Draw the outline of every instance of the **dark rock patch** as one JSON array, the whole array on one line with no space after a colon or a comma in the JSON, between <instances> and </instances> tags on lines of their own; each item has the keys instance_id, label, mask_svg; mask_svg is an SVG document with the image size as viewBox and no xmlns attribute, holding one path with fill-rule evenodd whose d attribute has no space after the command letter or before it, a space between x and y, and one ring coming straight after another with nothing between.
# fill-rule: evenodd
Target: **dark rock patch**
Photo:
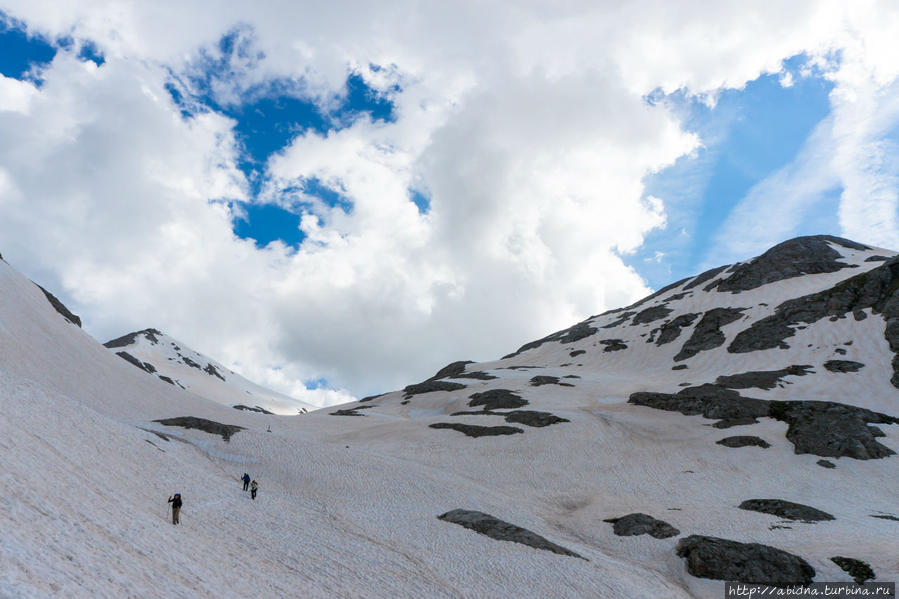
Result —
<instances>
[{"instance_id":1,"label":"dark rock patch","mask_svg":"<svg viewBox=\"0 0 899 599\"><path fill-rule=\"evenodd\" d=\"M175 381L171 378L167 376L161 375L157 375L159 379L160 379L172 385L176 385Z\"/></svg>"},{"instance_id":2,"label":"dark rock patch","mask_svg":"<svg viewBox=\"0 0 899 599\"><path fill-rule=\"evenodd\" d=\"M562 344L572 343L593 335L598 329L588 324L592 318L574 325L567 329L556 332L541 339L527 343L514 352L503 357L502 359L507 359L515 356L525 351L539 347L544 344L550 342L557 341Z\"/></svg>"},{"instance_id":3,"label":"dark rock patch","mask_svg":"<svg viewBox=\"0 0 899 599\"><path fill-rule=\"evenodd\" d=\"M233 405L232 407L239 410L246 411L250 411L259 413L272 415L273 413L259 406L255 406L251 407L243 404Z\"/></svg>"},{"instance_id":4,"label":"dark rock patch","mask_svg":"<svg viewBox=\"0 0 899 599\"><path fill-rule=\"evenodd\" d=\"M853 316L856 321L862 321L866 319L867 318L867 314L862 310L856 310L854 311L853 312Z\"/></svg>"},{"instance_id":5,"label":"dark rock patch","mask_svg":"<svg viewBox=\"0 0 899 599\"><path fill-rule=\"evenodd\" d=\"M654 518L646 514L640 513L633 513L622 517L605 519L604 522L613 523L613 533L619 536L634 536L646 534L658 539L668 538L679 535L680 531L666 522Z\"/></svg>"},{"instance_id":6,"label":"dark rock patch","mask_svg":"<svg viewBox=\"0 0 899 599\"><path fill-rule=\"evenodd\" d=\"M228 425L201 418L193 417L178 417L173 418L153 420L166 426L176 426L191 429L198 429L211 434L221 435L224 441L229 442L232 435L246 428L235 425Z\"/></svg>"},{"instance_id":7,"label":"dark rock patch","mask_svg":"<svg viewBox=\"0 0 899 599\"><path fill-rule=\"evenodd\" d=\"M514 542L529 546L533 548L573 557L584 558L578 554L561 546L551 542L545 538L531 531L506 522L482 512L460 509L456 509L438 516L441 520L457 524L469 529L497 540Z\"/></svg>"},{"instance_id":8,"label":"dark rock patch","mask_svg":"<svg viewBox=\"0 0 899 599\"><path fill-rule=\"evenodd\" d=\"M151 364L147 362L143 362L127 352L123 351L115 353L120 357L135 366L148 373L152 374L156 372L156 368Z\"/></svg>"},{"instance_id":9,"label":"dark rock patch","mask_svg":"<svg viewBox=\"0 0 899 599\"><path fill-rule=\"evenodd\" d=\"M688 368L689 367L685 364L679 364L681 365L676 365L671 368L671 370L683 370Z\"/></svg>"},{"instance_id":10,"label":"dark rock patch","mask_svg":"<svg viewBox=\"0 0 899 599\"><path fill-rule=\"evenodd\" d=\"M833 463L827 460L818 460L816 463L820 466L825 468L832 469L836 467Z\"/></svg>"},{"instance_id":11,"label":"dark rock patch","mask_svg":"<svg viewBox=\"0 0 899 599\"><path fill-rule=\"evenodd\" d=\"M538 375L531 378L529 382L531 386L540 386L549 384L553 384L562 386L573 387L574 385L560 381L559 377L542 375Z\"/></svg>"},{"instance_id":12,"label":"dark rock patch","mask_svg":"<svg viewBox=\"0 0 899 599\"><path fill-rule=\"evenodd\" d=\"M716 442L717 444L732 448L738 448L750 446L757 446L763 448L769 448L770 444L764 440L756 436L732 436L730 437L724 438Z\"/></svg>"},{"instance_id":13,"label":"dark rock patch","mask_svg":"<svg viewBox=\"0 0 899 599\"><path fill-rule=\"evenodd\" d=\"M36 284L43 293L48 301L55 310L69 322L81 328L82 324L80 317L71 312L62 302L51 293L41 286Z\"/></svg>"},{"instance_id":14,"label":"dark rock patch","mask_svg":"<svg viewBox=\"0 0 899 599\"><path fill-rule=\"evenodd\" d=\"M629 403L690 415L702 415L707 418L720 420L714 425L718 428L755 423L757 417L770 417L788 424L786 437L793 444L795 454L812 454L821 457L852 457L856 459L876 459L894 455L894 451L875 440L885 434L869 424L899 424L899 419L863 408L833 402L815 401L772 401L743 397L738 392L711 384L685 388L674 394L647 392L633 393L629 399Z\"/></svg>"},{"instance_id":15,"label":"dark rock patch","mask_svg":"<svg viewBox=\"0 0 899 599\"><path fill-rule=\"evenodd\" d=\"M144 330L130 333L104 343L105 347L110 348L125 347L134 343L139 335L147 338L151 343L156 344L158 343L157 335L162 335L161 331L151 328L149 328Z\"/></svg>"},{"instance_id":16,"label":"dark rock patch","mask_svg":"<svg viewBox=\"0 0 899 599\"><path fill-rule=\"evenodd\" d=\"M698 286L712 279L722 272L727 269L731 265L726 265L717 267L704 272L697 276L683 287L683 290L686 291Z\"/></svg>"},{"instance_id":17,"label":"dark rock patch","mask_svg":"<svg viewBox=\"0 0 899 599\"><path fill-rule=\"evenodd\" d=\"M885 256L879 255L875 255L869 257L864 260L866 262L880 262L889 260L889 258Z\"/></svg>"},{"instance_id":18,"label":"dark rock patch","mask_svg":"<svg viewBox=\"0 0 899 599\"><path fill-rule=\"evenodd\" d=\"M360 402L368 402L386 395L386 393L382 393L382 394L371 395L363 398L358 401Z\"/></svg>"},{"instance_id":19,"label":"dark rock patch","mask_svg":"<svg viewBox=\"0 0 899 599\"><path fill-rule=\"evenodd\" d=\"M859 584L863 584L868 580L876 579L876 575L870 565L863 561L851 558L839 556L829 558L852 577L854 581Z\"/></svg>"},{"instance_id":20,"label":"dark rock patch","mask_svg":"<svg viewBox=\"0 0 899 599\"><path fill-rule=\"evenodd\" d=\"M738 507L744 510L760 512L775 515L785 519L810 523L821 521L827 521L835 519L832 515L812 507L779 499L750 499L742 502Z\"/></svg>"},{"instance_id":21,"label":"dark rock patch","mask_svg":"<svg viewBox=\"0 0 899 599\"><path fill-rule=\"evenodd\" d=\"M364 406L356 406L352 408L340 409L333 412L329 413L329 415L342 416L366 416L358 412L358 410L368 409L373 408L378 406L370 405Z\"/></svg>"},{"instance_id":22,"label":"dark rock patch","mask_svg":"<svg viewBox=\"0 0 899 599\"><path fill-rule=\"evenodd\" d=\"M876 515L870 515L870 517L872 517L886 520L890 520L894 521L899 522L899 517L883 514L880 514Z\"/></svg>"},{"instance_id":23,"label":"dark rock patch","mask_svg":"<svg viewBox=\"0 0 899 599\"><path fill-rule=\"evenodd\" d=\"M568 374L570 375L565 375L561 378L579 379L582 378L578 375Z\"/></svg>"},{"instance_id":24,"label":"dark rock patch","mask_svg":"<svg viewBox=\"0 0 899 599\"><path fill-rule=\"evenodd\" d=\"M663 287L657 291L626 307L618 310L632 310L663 295L668 292L677 288L690 279L690 276L682 279Z\"/></svg>"},{"instance_id":25,"label":"dark rock patch","mask_svg":"<svg viewBox=\"0 0 899 599\"><path fill-rule=\"evenodd\" d=\"M503 414L505 418L506 422L522 424L533 427L544 427L559 423L570 422L568 420L547 412L524 410L518 410L509 412Z\"/></svg>"},{"instance_id":26,"label":"dark rock patch","mask_svg":"<svg viewBox=\"0 0 899 599\"><path fill-rule=\"evenodd\" d=\"M726 340L726 336L720 329L724 326L740 319L745 308L715 308L706 312L695 327L691 336L684 344L679 352L673 359L679 361L693 357L701 351L712 349L723 345Z\"/></svg>"},{"instance_id":27,"label":"dark rock patch","mask_svg":"<svg viewBox=\"0 0 899 599\"><path fill-rule=\"evenodd\" d=\"M490 411L498 409L516 409L527 405L528 401L523 399L518 395L507 389L494 389L483 392L475 393L469 396L472 400L467 404L471 407L482 406L484 410Z\"/></svg>"},{"instance_id":28,"label":"dark rock patch","mask_svg":"<svg viewBox=\"0 0 899 599\"><path fill-rule=\"evenodd\" d=\"M836 353L842 355L846 355L847 351L845 349L841 348L837 348L833 351Z\"/></svg>"},{"instance_id":29,"label":"dark rock patch","mask_svg":"<svg viewBox=\"0 0 899 599\"><path fill-rule=\"evenodd\" d=\"M839 373L845 373L856 372L865 366L863 363L846 360L829 360L822 365L829 371Z\"/></svg>"},{"instance_id":30,"label":"dark rock patch","mask_svg":"<svg viewBox=\"0 0 899 599\"><path fill-rule=\"evenodd\" d=\"M731 389L759 388L769 390L775 388L779 383L786 382L781 379L787 376L804 376L812 372L812 366L808 365L792 365L782 369L770 371L753 371L732 375L718 377L715 382L718 385Z\"/></svg>"},{"instance_id":31,"label":"dark rock patch","mask_svg":"<svg viewBox=\"0 0 899 599\"><path fill-rule=\"evenodd\" d=\"M475 363L472 361L456 361L442 368L433 376L427 380L429 381L444 378L460 375L460 374L464 373L465 369L468 364Z\"/></svg>"},{"instance_id":32,"label":"dark rock patch","mask_svg":"<svg viewBox=\"0 0 899 599\"><path fill-rule=\"evenodd\" d=\"M453 382L437 380L429 380L424 382L406 386L403 390L405 399L408 399L415 395L438 391L455 391L467 387L463 384Z\"/></svg>"},{"instance_id":33,"label":"dark rock patch","mask_svg":"<svg viewBox=\"0 0 899 599\"><path fill-rule=\"evenodd\" d=\"M746 583L776 585L799 584L809 584L815 575L815 569L800 557L776 548L756 543L744 543L708 536L692 535L679 541L676 550L678 556L686 559L687 572L696 577Z\"/></svg>"},{"instance_id":34,"label":"dark rock patch","mask_svg":"<svg viewBox=\"0 0 899 599\"><path fill-rule=\"evenodd\" d=\"M673 341L679 337L682 329L692 324L694 320L699 316L695 313L689 313L680 315L662 325L659 329L659 336L655 343L659 346L666 344Z\"/></svg>"},{"instance_id":35,"label":"dark rock patch","mask_svg":"<svg viewBox=\"0 0 899 599\"><path fill-rule=\"evenodd\" d=\"M186 356L181 356L182 359L184 363L188 366L199 370L203 370L203 368L198 363L194 361L190 358Z\"/></svg>"},{"instance_id":36,"label":"dark rock patch","mask_svg":"<svg viewBox=\"0 0 899 599\"><path fill-rule=\"evenodd\" d=\"M795 238L776 245L760 256L733 268L729 276L719 281L716 287L719 292L737 292L750 290L774 282L809 274L828 273L855 266L841 261L842 255L831 247L828 242L852 249L867 248L849 240L826 235Z\"/></svg>"},{"instance_id":37,"label":"dark rock patch","mask_svg":"<svg viewBox=\"0 0 899 599\"><path fill-rule=\"evenodd\" d=\"M682 299L693 294L686 292L682 292L680 293L673 294L664 300L665 303Z\"/></svg>"},{"instance_id":38,"label":"dark rock patch","mask_svg":"<svg viewBox=\"0 0 899 599\"><path fill-rule=\"evenodd\" d=\"M467 372L451 377L452 378L478 379L479 380L490 380L498 378L498 377L483 371L474 371L470 372Z\"/></svg>"},{"instance_id":39,"label":"dark rock patch","mask_svg":"<svg viewBox=\"0 0 899 599\"><path fill-rule=\"evenodd\" d=\"M463 433L467 436L472 437L507 435L523 433L523 429L509 426L485 426L471 425L459 423L449 423L441 422L428 425L430 428L439 429L452 429Z\"/></svg>"},{"instance_id":40,"label":"dark rock patch","mask_svg":"<svg viewBox=\"0 0 899 599\"><path fill-rule=\"evenodd\" d=\"M636 314L633 318L632 323L634 326L651 322L664 318L673 311L673 310L664 305L657 305L645 309Z\"/></svg>"},{"instance_id":41,"label":"dark rock patch","mask_svg":"<svg viewBox=\"0 0 899 599\"><path fill-rule=\"evenodd\" d=\"M225 379L211 363L208 363L206 367L202 370L211 376L215 376L221 380L225 382Z\"/></svg>"},{"instance_id":42,"label":"dark rock patch","mask_svg":"<svg viewBox=\"0 0 899 599\"><path fill-rule=\"evenodd\" d=\"M627 349L628 346L620 339L608 339L598 342L604 346L603 352L621 351L622 350Z\"/></svg>"},{"instance_id":43,"label":"dark rock patch","mask_svg":"<svg viewBox=\"0 0 899 599\"><path fill-rule=\"evenodd\" d=\"M579 355L586 353L586 351L584 350L575 350L569 353L570 358L571 357L575 357Z\"/></svg>"}]
</instances>

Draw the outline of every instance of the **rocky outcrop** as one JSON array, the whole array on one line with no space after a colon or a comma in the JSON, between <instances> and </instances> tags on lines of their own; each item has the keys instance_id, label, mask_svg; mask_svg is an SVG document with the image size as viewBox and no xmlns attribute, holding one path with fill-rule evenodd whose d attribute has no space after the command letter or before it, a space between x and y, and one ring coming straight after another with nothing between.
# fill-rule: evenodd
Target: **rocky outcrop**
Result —
<instances>
[{"instance_id":1,"label":"rocky outcrop","mask_svg":"<svg viewBox=\"0 0 899 599\"><path fill-rule=\"evenodd\" d=\"M863 584L868 580L876 579L876 575L870 565L863 561L851 558L839 556L829 558L852 577L854 581L859 584Z\"/></svg>"},{"instance_id":2,"label":"rocky outcrop","mask_svg":"<svg viewBox=\"0 0 899 599\"><path fill-rule=\"evenodd\" d=\"M659 329L659 335L656 341L656 345L659 346L672 342L678 338L682 329L692 324L699 315L695 313L686 313L678 316L662 325Z\"/></svg>"},{"instance_id":3,"label":"rocky outcrop","mask_svg":"<svg viewBox=\"0 0 899 599\"><path fill-rule=\"evenodd\" d=\"M793 238L773 247L760 256L749 261L735 266L728 277L721 279L715 286L719 292L729 292L736 293L757 288L763 285L808 274L816 274L833 272L854 266L840 261L842 255L831 247L830 243L851 249L866 250L866 246L844 239L827 235Z\"/></svg>"},{"instance_id":4,"label":"rocky outcrop","mask_svg":"<svg viewBox=\"0 0 899 599\"><path fill-rule=\"evenodd\" d=\"M148 373L152 374L156 372L156 368L150 363L141 361L129 353L124 351L120 351L115 354L135 366Z\"/></svg>"},{"instance_id":5,"label":"rocky outcrop","mask_svg":"<svg viewBox=\"0 0 899 599\"><path fill-rule=\"evenodd\" d=\"M766 441L756 436L731 436L717 441L716 444L732 448L738 448L751 446L755 446L763 448L769 448L770 444Z\"/></svg>"},{"instance_id":6,"label":"rocky outcrop","mask_svg":"<svg viewBox=\"0 0 899 599\"><path fill-rule=\"evenodd\" d=\"M586 321L576 324L570 328L559 331L541 339L526 344L522 346L516 351L503 357L502 359L507 359L518 355L528 350L537 348L546 343L556 341L562 344L572 343L593 335L598 329L588 324L592 317Z\"/></svg>"},{"instance_id":7,"label":"rocky outcrop","mask_svg":"<svg viewBox=\"0 0 899 599\"><path fill-rule=\"evenodd\" d=\"M470 510L456 509L437 516L441 520L453 523L500 541L507 541L522 544L537 549L563 555L585 559L581 556L570 550L551 542L545 538L531 531L506 522L488 514Z\"/></svg>"},{"instance_id":8,"label":"rocky outcrop","mask_svg":"<svg viewBox=\"0 0 899 599\"><path fill-rule=\"evenodd\" d=\"M403 389L404 395L406 399L416 395L438 391L454 391L466 388L465 384L456 383L448 381L434 380L429 380L424 382L407 386Z\"/></svg>"},{"instance_id":9,"label":"rocky outcrop","mask_svg":"<svg viewBox=\"0 0 899 599\"><path fill-rule=\"evenodd\" d=\"M633 513L622 517L605 519L604 522L613 523L613 533L619 536L634 536L646 534L658 539L668 538L679 535L680 531L666 522L654 518L646 514L640 513Z\"/></svg>"},{"instance_id":10,"label":"rocky outcrop","mask_svg":"<svg viewBox=\"0 0 899 599\"><path fill-rule=\"evenodd\" d=\"M531 386L540 386L550 384L552 384L569 387L573 387L574 385L570 383L561 382L559 377L553 376L543 375L539 375L531 378L529 382Z\"/></svg>"},{"instance_id":11,"label":"rocky outcrop","mask_svg":"<svg viewBox=\"0 0 899 599\"><path fill-rule=\"evenodd\" d=\"M246 428L235 425L228 425L201 418L193 417L178 417L173 418L153 420L166 426L176 426L191 429L197 429L212 434L221 435L225 442L229 442L232 435Z\"/></svg>"},{"instance_id":12,"label":"rocky outcrop","mask_svg":"<svg viewBox=\"0 0 899 599\"><path fill-rule=\"evenodd\" d=\"M476 393L469 396L472 400L467 404L471 407L482 406L484 410L490 411L498 409L514 409L522 407L528 404L527 400L507 389L493 389L488 391Z\"/></svg>"},{"instance_id":13,"label":"rocky outcrop","mask_svg":"<svg viewBox=\"0 0 899 599\"><path fill-rule=\"evenodd\" d=\"M130 333L104 343L103 345L108 348L126 347L135 343L138 336L142 336L148 339L153 344L157 344L158 340L156 336L160 336L164 335L160 331L153 328L149 328L147 329Z\"/></svg>"},{"instance_id":14,"label":"rocky outcrop","mask_svg":"<svg viewBox=\"0 0 899 599\"><path fill-rule=\"evenodd\" d=\"M428 425L430 428L439 429L451 429L463 433L467 436L476 438L486 436L510 435L513 434L524 433L523 429L509 426L486 426L472 425L460 423L450 423L441 422Z\"/></svg>"},{"instance_id":15,"label":"rocky outcrop","mask_svg":"<svg viewBox=\"0 0 899 599\"><path fill-rule=\"evenodd\" d=\"M839 373L847 373L856 372L865 366L863 363L847 360L829 360L822 365L829 371Z\"/></svg>"},{"instance_id":16,"label":"rocky outcrop","mask_svg":"<svg viewBox=\"0 0 899 599\"><path fill-rule=\"evenodd\" d=\"M628 346L620 339L605 339L598 342L604 346L603 352L609 352L625 350Z\"/></svg>"},{"instance_id":17,"label":"rocky outcrop","mask_svg":"<svg viewBox=\"0 0 899 599\"><path fill-rule=\"evenodd\" d=\"M806 584L812 582L816 570L800 557L770 546L754 543L745 543L708 536L692 535L679 541L676 550L678 556L685 558L687 570L691 575L702 578L757 584L777 585Z\"/></svg>"},{"instance_id":18,"label":"rocky outcrop","mask_svg":"<svg viewBox=\"0 0 899 599\"><path fill-rule=\"evenodd\" d=\"M70 323L75 325L80 328L82 324L80 317L71 312L62 302L51 293L41 286L37 285L53 308Z\"/></svg>"},{"instance_id":19,"label":"rocky outcrop","mask_svg":"<svg viewBox=\"0 0 899 599\"><path fill-rule=\"evenodd\" d=\"M684 344L678 354L673 357L674 361L681 361L692 357L702 351L716 348L724 344L727 336L719 329L724 326L740 319L745 308L715 308L706 312L695 327L691 336Z\"/></svg>"},{"instance_id":20,"label":"rocky outcrop","mask_svg":"<svg viewBox=\"0 0 899 599\"><path fill-rule=\"evenodd\" d=\"M259 413L264 414L273 415L273 413L259 406L255 406L251 407L243 404L233 405L232 407L239 410L246 411L250 411Z\"/></svg>"},{"instance_id":21,"label":"rocky outcrop","mask_svg":"<svg viewBox=\"0 0 899 599\"><path fill-rule=\"evenodd\" d=\"M502 417L507 422L526 425L533 427L543 427L558 423L569 422L569 420L560 417L548 412L525 410L516 410L505 412L484 411L466 411L454 412L449 416L495 416Z\"/></svg>"},{"instance_id":22,"label":"rocky outcrop","mask_svg":"<svg viewBox=\"0 0 899 599\"><path fill-rule=\"evenodd\" d=\"M781 383L786 383L782 379L787 376L804 376L812 372L812 365L792 365L782 369L770 371L753 371L732 375L720 376L716 379L715 384L731 389L735 389L758 388L768 390L773 389Z\"/></svg>"},{"instance_id":23,"label":"rocky outcrop","mask_svg":"<svg viewBox=\"0 0 899 599\"><path fill-rule=\"evenodd\" d=\"M673 311L673 310L662 304L647 308L641 311L634 316L632 321L632 325L637 325L649 323L664 318Z\"/></svg>"},{"instance_id":24,"label":"rocky outcrop","mask_svg":"<svg viewBox=\"0 0 899 599\"><path fill-rule=\"evenodd\" d=\"M785 519L809 523L821 521L826 521L835 519L832 515L812 507L779 499L751 499L743 502L738 506L740 509L765 513L775 515Z\"/></svg>"},{"instance_id":25,"label":"rocky outcrop","mask_svg":"<svg viewBox=\"0 0 899 599\"><path fill-rule=\"evenodd\" d=\"M686 291L698 286L714 278L732 265L722 265L724 266L717 267L704 272L697 276L683 287L683 290Z\"/></svg>"}]
</instances>

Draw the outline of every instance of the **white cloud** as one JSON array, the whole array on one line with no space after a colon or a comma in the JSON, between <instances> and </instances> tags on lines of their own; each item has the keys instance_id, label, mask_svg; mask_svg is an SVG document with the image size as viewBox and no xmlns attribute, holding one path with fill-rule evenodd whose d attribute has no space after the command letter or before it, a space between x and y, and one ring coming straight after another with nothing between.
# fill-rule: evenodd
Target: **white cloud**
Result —
<instances>
[{"instance_id":1,"label":"white cloud","mask_svg":"<svg viewBox=\"0 0 899 599\"><path fill-rule=\"evenodd\" d=\"M13 1L4 9L50 37L67 33L96 40L108 59L98 70L62 52L43 74L45 85L8 101L15 110L0 113L2 192L1 250L12 263L58 291L85 315L87 328L101 339L156 325L259 382L315 402L335 402L334 391L305 391L301 381L321 378L357 394L389 389L421 378L452 359L490 359L589 314L626 303L648 291L640 277L620 259L640 247L647 232L663 226L672 207L644 197L642 178L689 153L702 141L683 131L675 115L642 100L651 90L685 88L712 99L721 86L740 87L763 72L778 72L781 59L804 50L821 56L862 37L876 41L866 50L873 55L891 48L888 33L868 38L858 32L884 28L873 5L854 23L840 4L788 2L763 11L734 1L694 10L659 1L603 5L573 2L552 8L494 3L285 5L276 3L62 3L55 6ZM358 122L328 136L305 134L267 164L275 184L312 176L343 189L354 205L350 214L320 204L301 221L308 241L295 253L275 242L263 250L232 235L229 204L209 199L245 199L246 184L237 168L232 121L211 113L184 122L163 87L169 71L189 70L226 32L238 30L252 57L216 89L221 101L274 77L303 80L308 94L327 105L341 92L349 69L362 71L374 85L401 84L394 123ZM859 65L881 86L895 79L889 59ZM423 216L408 199L409 187L427 190L432 208ZM269 187L262 197L282 202Z\"/></svg>"}]
</instances>

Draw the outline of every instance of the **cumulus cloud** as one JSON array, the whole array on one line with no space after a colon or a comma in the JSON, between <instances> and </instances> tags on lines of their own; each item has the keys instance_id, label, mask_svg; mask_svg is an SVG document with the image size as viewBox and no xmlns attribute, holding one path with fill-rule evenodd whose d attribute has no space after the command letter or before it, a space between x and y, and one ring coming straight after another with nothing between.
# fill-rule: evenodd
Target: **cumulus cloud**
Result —
<instances>
[{"instance_id":1,"label":"cumulus cloud","mask_svg":"<svg viewBox=\"0 0 899 599\"><path fill-rule=\"evenodd\" d=\"M641 246L646 233L664 227L672 207L644 194L642 179L696 149L702 141L684 129L676 115L643 100L652 91L682 89L711 98L723 87L740 87L802 50L821 57L867 35L849 27L843 4L788 2L764 10L739 3L718 3L699 12L654 2L603 5L573 2L549 10L541 5L488 3L283 5L278 3L65 3L52 7L15 0L3 3L7 12L50 39L63 35L95 41L108 60L99 68L62 51L42 73L43 87L11 80L0 81L0 194L2 252L13 264L57 290L84 315L87 329L101 339L155 325L255 380L319 405L396 387L421 378L453 359L490 359L585 316L626 303L649 291L641 277L621 259ZM289 81L326 112L339 100L349 72L361 73L371 87L390 92L396 118L391 123L360 117L340 130L302 134L264 164L265 185L255 198L240 168L233 121L210 110L185 120L164 86L175 76L186 79L207 61L224 58L217 42L231 31L242 46L210 88L219 103L239 102L245 93L274 80ZM275 242L262 249L232 234L232 200L275 202L300 213L305 242L296 250ZM310 177L342 192L353 209L303 200L282 191ZM868 94L896 80L888 60L854 66L872 82L857 93ZM426 194L431 208L423 214L410 199L410 188ZM333 389L308 389L304 382L325 378ZM871 14L852 26L882 30ZM849 207L843 220L847 230L860 211ZM884 191L882 205L886 219L894 199Z\"/></svg>"}]
</instances>

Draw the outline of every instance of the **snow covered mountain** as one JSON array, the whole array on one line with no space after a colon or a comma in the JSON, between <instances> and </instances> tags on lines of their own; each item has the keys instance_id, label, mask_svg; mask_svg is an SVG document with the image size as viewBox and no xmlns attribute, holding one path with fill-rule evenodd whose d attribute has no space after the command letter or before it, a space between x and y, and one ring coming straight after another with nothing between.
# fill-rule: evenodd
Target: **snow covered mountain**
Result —
<instances>
[{"instance_id":1,"label":"snow covered mountain","mask_svg":"<svg viewBox=\"0 0 899 599\"><path fill-rule=\"evenodd\" d=\"M151 328L134 332L109 341L104 344L112 352L138 368L166 382L211 400L240 409L262 412L294 415L317 409L309 404L258 385L211 359L187 347L182 343L156 329Z\"/></svg>"},{"instance_id":2,"label":"snow covered mountain","mask_svg":"<svg viewBox=\"0 0 899 599\"><path fill-rule=\"evenodd\" d=\"M7 458L0 480L7 493L0 515L0 596L395 597L722 597L725 579L763 582L889 580L899 579L899 468L899 258L896 253L821 235L784 242L759 257L678 282L633 305L600 314L488 363L454 362L420 384L296 418L241 411L199 397L129 365L73 325L36 286L0 262L0 443ZM181 527L167 521L165 499L175 490L185 498ZM260 482L260 496L252 502L236 480L245 470Z\"/></svg>"}]
</instances>

